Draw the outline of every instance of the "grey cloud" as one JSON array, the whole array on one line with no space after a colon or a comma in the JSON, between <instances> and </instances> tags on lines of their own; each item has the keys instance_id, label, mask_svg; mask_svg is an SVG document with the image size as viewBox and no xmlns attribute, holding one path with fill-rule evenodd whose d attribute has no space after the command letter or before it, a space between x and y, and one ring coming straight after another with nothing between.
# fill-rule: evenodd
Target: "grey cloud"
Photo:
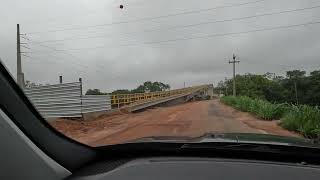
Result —
<instances>
[{"instance_id":1,"label":"grey cloud","mask_svg":"<svg viewBox=\"0 0 320 180\"><path fill-rule=\"evenodd\" d=\"M101 46L105 47L88 50L73 50L62 53L31 43L27 45L32 48L31 58L23 58L23 66L26 79L41 83L57 83L59 75L63 75L65 83L75 81L80 77L84 78L85 88L99 88L104 91L109 91L122 88L133 88L147 80L162 81L171 84L173 88L183 87L183 81L188 85L194 85L204 83L215 83L231 75L231 66L228 61L235 52L241 61L236 70L240 73L263 73L268 72L284 73L284 71L296 68L310 71L319 68L319 53L320 43L318 33L320 29L320 25L313 25L295 28L228 36L196 39L191 40L149 44L143 43L216 34L246 31L256 29L318 21L320 20L320 9L315 9L292 13L262 17L230 22L209 24L187 28L149 32L142 32L147 30L219 20L241 17L319 5L318 0L267 0L262 2L236 7L219 9L197 13L145 21L104 26L79 30L33 34L28 34L29 38L35 41L57 40L73 37L87 37L104 35L106 37L58 42L43 43L59 50L96 47ZM174 13L251 1L249 0L204 0L200 1L188 0L114 0L110 1L88 0L58 0L54 1L42 0L4 0L0 9L0 20L2 24L0 30L0 56L11 72L15 76L16 50L16 24L21 23L21 29L23 33L69 28L73 28L126 21L147 17L155 17ZM123 11L118 8L119 4L125 4Z\"/></svg>"}]
</instances>

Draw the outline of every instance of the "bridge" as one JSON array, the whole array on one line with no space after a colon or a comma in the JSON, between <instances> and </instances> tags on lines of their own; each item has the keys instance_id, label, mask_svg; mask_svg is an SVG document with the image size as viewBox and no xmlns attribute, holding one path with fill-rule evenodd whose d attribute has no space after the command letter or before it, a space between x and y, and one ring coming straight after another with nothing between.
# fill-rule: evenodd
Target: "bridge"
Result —
<instances>
[{"instance_id":1,"label":"bridge","mask_svg":"<svg viewBox=\"0 0 320 180\"><path fill-rule=\"evenodd\" d=\"M145 109L153 106L162 105L167 105L187 102L193 99L201 98L202 99L209 97L210 99L213 95L213 85L200 85L202 86L197 86L178 89L167 91L154 92L146 93L124 94L120 94L112 95L111 99L111 103L113 108L118 108L129 112L133 112Z\"/></svg>"},{"instance_id":2,"label":"bridge","mask_svg":"<svg viewBox=\"0 0 320 180\"><path fill-rule=\"evenodd\" d=\"M25 88L24 91L27 96L42 116L47 119L53 118L68 117L89 119L104 113L117 111L134 112L139 111L156 106L171 105L186 102L195 99L200 99L211 98L213 95L213 85L203 85L184 88L165 91L143 93L127 94L103 95L82 95L82 82L76 82L72 83L68 83Z\"/></svg>"}]
</instances>

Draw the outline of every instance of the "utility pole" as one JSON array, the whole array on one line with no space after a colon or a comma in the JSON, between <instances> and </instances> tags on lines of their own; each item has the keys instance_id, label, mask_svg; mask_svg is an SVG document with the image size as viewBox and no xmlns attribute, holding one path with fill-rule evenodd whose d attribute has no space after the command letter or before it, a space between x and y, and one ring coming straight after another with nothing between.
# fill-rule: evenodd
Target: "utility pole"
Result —
<instances>
[{"instance_id":1,"label":"utility pole","mask_svg":"<svg viewBox=\"0 0 320 180\"><path fill-rule=\"evenodd\" d=\"M240 62L241 61L236 61L236 57L234 53L233 55L233 59L231 62L229 59L229 64L232 63L233 65L233 96L236 96L236 86L235 71L235 64Z\"/></svg>"},{"instance_id":2,"label":"utility pole","mask_svg":"<svg viewBox=\"0 0 320 180\"><path fill-rule=\"evenodd\" d=\"M224 85L225 87L225 94L223 95L228 96L228 90L227 77L225 77Z\"/></svg>"},{"instance_id":3,"label":"utility pole","mask_svg":"<svg viewBox=\"0 0 320 180\"><path fill-rule=\"evenodd\" d=\"M82 85L82 78L79 78L80 86L80 96L82 97L83 94L82 89L83 88Z\"/></svg>"},{"instance_id":4,"label":"utility pole","mask_svg":"<svg viewBox=\"0 0 320 180\"><path fill-rule=\"evenodd\" d=\"M59 83L62 84L63 82L62 76L59 76Z\"/></svg>"},{"instance_id":5,"label":"utility pole","mask_svg":"<svg viewBox=\"0 0 320 180\"><path fill-rule=\"evenodd\" d=\"M20 38L20 28L18 23L17 26L17 84L22 88L24 88L24 79L22 70L21 57L21 49L20 45L21 47Z\"/></svg>"},{"instance_id":6,"label":"utility pole","mask_svg":"<svg viewBox=\"0 0 320 180\"><path fill-rule=\"evenodd\" d=\"M186 88L185 81L184 83L184 88Z\"/></svg>"}]
</instances>

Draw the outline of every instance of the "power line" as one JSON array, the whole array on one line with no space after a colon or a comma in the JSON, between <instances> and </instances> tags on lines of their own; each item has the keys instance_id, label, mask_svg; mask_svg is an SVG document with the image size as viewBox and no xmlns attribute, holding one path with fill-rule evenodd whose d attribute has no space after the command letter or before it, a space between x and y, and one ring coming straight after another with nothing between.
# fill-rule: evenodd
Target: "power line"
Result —
<instances>
[{"instance_id":1,"label":"power line","mask_svg":"<svg viewBox=\"0 0 320 180\"><path fill-rule=\"evenodd\" d=\"M58 51L58 50L52 47L44 45L40 43L33 41L30 40L31 42L39 45L40 46L45 47L55 52L60 52L68 55L74 58L74 59L78 59L77 57L72 54L71 53ZM77 63L76 63L77 65L82 67L84 68L88 68L90 67ZM50 54L51 56L57 58L57 56L54 56Z\"/></svg>"},{"instance_id":2,"label":"power line","mask_svg":"<svg viewBox=\"0 0 320 180\"><path fill-rule=\"evenodd\" d=\"M44 64L42 63L49 64L55 64L59 65L60 62L66 63L62 61L55 61L57 60L51 61L53 60L44 59L43 57L35 56L37 57L33 56L29 58L32 60L28 62L34 64ZM76 75L78 76L82 73L85 74L86 72L82 70L77 69L76 71L70 71L72 72ZM50 54L46 54L51 56L54 57L56 57ZM46 60L45 62L43 61ZM80 68L82 67L77 67ZM48 57L47 55L46 57ZM63 67L65 67L64 65ZM34 72L33 70L32 72Z\"/></svg>"},{"instance_id":3,"label":"power line","mask_svg":"<svg viewBox=\"0 0 320 180\"><path fill-rule=\"evenodd\" d=\"M28 47L23 45L19 45L22 47L27 49L31 49ZM21 44L21 43L20 42L20 44Z\"/></svg>"},{"instance_id":4,"label":"power line","mask_svg":"<svg viewBox=\"0 0 320 180\"><path fill-rule=\"evenodd\" d=\"M297 66L293 64L287 65L289 64L280 64L279 62L275 63L273 63L262 61L248 61L246 58L245 62L243 59L242 62L243 63L245 63L249 65L255 64L262 65L260 64L267 66L280 66L288 68L293 66L294 67L298 68L299 67L301 66Z\"/></svg>"},{"instance_id":5,"label":"power line","mask_svg":"<svg viewBox=\"0 0 320 180\"><path fill-rule=\"evenodd\" d=\"M60 16L56 17L51 17L50 19L50 17L45 20L37 21L29 21L25 22L29 25L40 24L48 24L56 21L60 19L61 18L65 18L65 16ZM98 13L98 11L94 9L93 11L93 9L88 11L76 13L72 13L73 16L80 15L87 15L94 14Z\"/></svg>"},{"instance_id":6,"label":"power line","mask_svg":"<svg viewBox=\"0 0 320 180\"><path fill-rule=\"evenodd\" d=\"M38 61L38 65L40 63L48 63L49 60L50 63L60 64L58 63L65 63L65 61L59 59L61 59L61 58L57 56L50 54L46 54L46 56L35 56L29 57L33 60L37 59L36 60ZM48 57L48 56L56 58L57 59L53 60L45 59L42 57ZM86 72L78 69L77 71L82 72L80 73L84 73ZM81 67L80 64L75 64L78 65L79 68L81 68ZM47 62L44 62L44 60L46 60ZM83 66L82 68L85 69ZM32 62L34 61L29 61Z\"/></svg>"},{"instance_id":7,"label":"power line","mask_svg":"<svg viewBox=\"0 0 320 180\"><path fill-rule=\"evenodd\" d=\"M108 71L102 71L103 69L103 67L99 68L101 69L97 69L97 67L90 67L82 65L81 64L72 62L72 65L76 65L79 67L77 68L81 68L84 70L80 70L78 69L77 71L84 74L87 74L87 71L84 71L90 69L90 68L92 69L96 69L94 70L101 73L105 73ZM41 63L41 60L44 64L43 59L44 61L43 57L47 57L50 56L58 59L60 58L61 60L61 57L50 54L46 54L46 56L38 56L34 57L36 56L28 57L33 60L35 59L39 62L36 63L39 64ZM58 63L55 59L54 61L49 60L50 63L54 63L59 64L60 62L65 64L66 61L60 60L58 60ZM112 79L115 79L116 75L113 73L109 71L108 72L108 73ZM44 63L47 63L48 62L48 58L47 60L46 58L47 62Z\"/></svg>"},{"instance_id":8,"label":"power line","mask_svg":"<svg viewBox=\"0 0 320 180\"><path fill-rule=\"evenodd\" d=\"M29 40L30 42L38 45L49 49L55 52L59 52L61 51L59 51L56 49L52 47L44 45L40 43L30 40ZM79 59L72 54L67 52L62 52L63 53L68 55L74 58L75 59ZM88 68L90 67L80 64L76 63L77 65L82 67L84 68ZM57 56L50 55L52 56L57 58Z\"/></svg>"},{"instance_id":9,"label":"power line","mask_svg":"<svg viewBox=\"0 0 320 180\"><path fill-rule=\"evenodd\" d=\"M40 46L45 47L55 52L59 53L63 53L72 57L76 60L79 60L79 58L70 53L66 52L62 52L52 47L44 45L35 41L30 40L28 40L32 43L36 44ZM106 70L103 68L105 67L101 65L100 66L94 67L97 71L105 73L103 72L106 72L101 70ZM73 64L75 64L82 67L83 68L88 69L91 67L83 65L76 62L73 62ZM53 57L58 58L58 57L51 54L49 54ZM35 52L37 52L36 50ZM100 69L97 69L98 68Z\"/></svg>"},{"instance_id":10,"label":"power line","mask_svg":"<svg viewBox=\"0 0 320 180\"><path fill-rule=\"evenodd\" d=\"M20 55L26 57L28 58L32 58L30 56L23 54Z\"/></svg>"},{"instance_id":11,"label":"power line","mask_svg":"<svg viewBox=\"0 0 320 180\"><path fill-rule=\"evenodd\" d=\"M135 22L152 21L158 19L183 15L199 13L204 12L211 11L219 9L234 7L242 6L250 4L253 4L265 1L267 0L255 0L257 1L252 1L248 2L235 4L229 5L219 6L210 8L195 10L188 11L177 13L170 14L152 17L148 17L131 20L126 21L122 21L110 23L100 24L96 25L86 26L71 28L65 28L53 30L44 31L32 32L27 33L29 34L33 34L46 33L55 32L68 31L85 29L101 27L108 26L123 24L131 23Z\"/></svg>"},{"instance_id":12,"label":"power line","mask_svg":"<svg viewBox=\"0 0 320 180\"><path fill-rule=\"evenodd\" d=\"M30 40L28 38L24 36L19 36L22 38L26 40ZM22 35L22 34L21 33L21 35Z\"/></svg>"},{"instance_id":13,"label":"power line","mask_svg":"<svg viewBox=\"0 0 320 180\"><path fill-rule=\"evenodd\" d=\"M266 13L250 16L241 17L237 18L226 19L222 20L210 21L199 23L186 25L182 25L174 26L167 28L159 28L141 31L135 32L136 33L148 32L152 32L164 30L170 30L183 28L187 28L199 26L203 25L219 23L235 21L247 19L255 18L259 17L275 15L289 13L296 12L313 9L320 8L320 5L309 7L296 9L290 10L281 11L270 13ZM50 40L40 41L41 43L52 42L59 42L73 40L78 40L91 39L105 37L109 37L113 35L111 34L106 34L108 35L94 36L83 37L75 36L77 37L74 36L70 38L61 39L57 40ZM125 34L131 35L135 33L121 33L125 35L127 35Z\"/></svg>"},{"instance_id":14,"label":"power line","mask_svg":"<svg viewBox=\"0 0 320 180\"><path fill-rule=\"evenodd\" d=\"M38 45L43 47L47 48L56 52L61 52L61 51L58 50L52 47L45 45L44 45L41 43L35 41L29 40L30 42ZM72 54L67 52L66 52L62 52L63 53L68 55L76 59L79 59Z\"/></svg>"},{"instance_id":15,"label":"power line","mask_svg":"<svg viewBox=\"0 0 320 180\"><path fill-rule=\"evenodd\" d=\"M157 41L152 41L139 43L129 44L125 44L117 46L117 47L130 46L134 46L146 44L156 44L167 43L172 42L189 40L198 39L209 38L226 36L235 35L247 34L250 33L268 31L282 29L286 29L296 27L311 25L319 24L320 22L320 21L316 21L314 22L310 22L306 23L298 24L283 26L279 26L268 28L264 28L247 31L235 32L231 33L211 34L207 35L190 37L182 38L171 39L167 40ZM60 50L56 50L59 51L69 51L88 50L97 49L101 48L105 48L106 47L105 45L103 46L92 47L86 48L79 48ZM115 46L113 46L108 47L111 48Z\"/></svg>"},{"instance_id":16,"label":"power line","mask_svg":"<svg viewBox=\"0 0 320 180\"><path fill-rule=\"evenodd\" d=\"M34 59L36 58L37 59L41 58L41 61L46 60L48 61L48 59L44 59L43 57L50 57L57 58L53 61L49 61L52 63L57 63L55 64L64 63L64 65L66 61L60 60L62 58L58 56L60 55L55 55L48 53L46 53L45 56L36 56L28 57L33 60ZM87 70L91 68L88 66L83 65L75 62L72 62L72 65L75 65L79 67L80 68L84 69L83 70L79 70L80 69L76 70L82 73L86 73L87 72L83 71L84 70ZM103 71L101 71L97 69L96 69L97 71L101 72ZM38 62L40 62L39 60Z\"/></svg>"}]
</instances>

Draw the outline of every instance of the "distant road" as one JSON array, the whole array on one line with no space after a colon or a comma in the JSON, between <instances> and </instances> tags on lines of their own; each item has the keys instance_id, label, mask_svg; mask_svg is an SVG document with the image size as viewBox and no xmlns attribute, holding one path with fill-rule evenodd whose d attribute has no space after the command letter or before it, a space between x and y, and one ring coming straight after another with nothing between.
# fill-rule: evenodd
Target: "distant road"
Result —
<instances>
[{"instance_id":1,"label":"distant road","mask_svg":"<svg viewBox=\"0 0 320 180\"><path fill-rule=\"evenodd\" d=\"M153 136L199 136L207 132L228 133L247 133L270 134L288 136L296 136L298 135L285 130L278 126L276 121L264 121L256 118L247 113L240 112L219 102L219 100L211 100L207 101L201 101L188 103L170 107L161 107L145 111L140 113L128 114L120 114L103 117L94 121L84 122L65 120L57 120L51 124L65 134L83 143L93 146L100 146L110 144L121 143L142 137Z\"/></svg>"}]
</instances>

